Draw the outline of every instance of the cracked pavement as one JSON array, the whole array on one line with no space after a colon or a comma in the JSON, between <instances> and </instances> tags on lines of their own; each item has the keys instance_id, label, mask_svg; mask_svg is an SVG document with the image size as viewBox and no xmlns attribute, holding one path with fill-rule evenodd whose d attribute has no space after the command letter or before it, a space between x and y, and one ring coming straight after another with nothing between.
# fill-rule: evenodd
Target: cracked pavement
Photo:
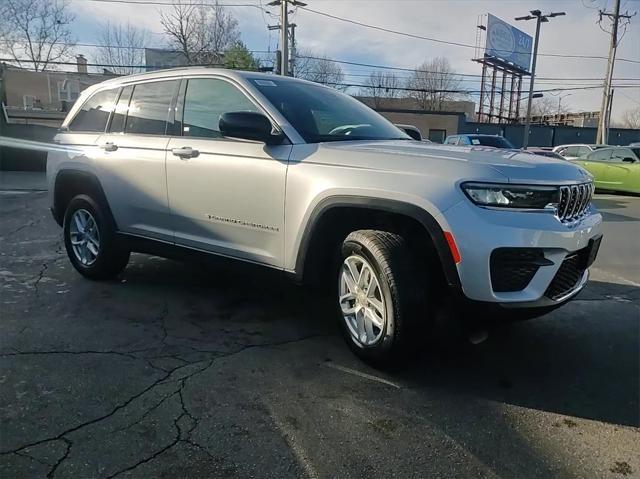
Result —
<instances>
[{"instance_id":1,"label":"cracked pavement","mask_svg":"<svg viewBox=\"0 0 640 479\"><path fill-rule=\"evenodd\" d=\"M640 221L640 198L603 197L601 206L609 213L604 244L590 284L576 301L542 319L505 326L479 346L436 338L425 342L425 350L403 371L383 372L370 369L351 354L338 333L331 305L275 273L251 266L185 264L137 254L117 282L91 282L80 277L67 261L58 227L49 216L46 192L0 194L0 478L298 477L640 477L640 293L637 248L628 247Z\"/></svg>"}]
</instances>

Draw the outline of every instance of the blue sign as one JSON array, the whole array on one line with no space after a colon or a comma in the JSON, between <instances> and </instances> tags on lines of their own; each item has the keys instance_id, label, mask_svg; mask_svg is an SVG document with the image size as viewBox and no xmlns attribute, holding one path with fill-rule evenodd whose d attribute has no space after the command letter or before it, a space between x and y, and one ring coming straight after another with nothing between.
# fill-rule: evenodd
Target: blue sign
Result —
<instances>
[{"instance_id":1,"label":"blue sign","mask_svg":"<svg viewBox=\"0 0 640 479\"><path fill-rule=\"evenodd\" d=\"M495 16L488 14L488 18L486 34L486 40L485 55L511 64L523 70L528 72L530 69L533 41L532 37L518 29L508 24Z\"/></svg>"}]
</instances>

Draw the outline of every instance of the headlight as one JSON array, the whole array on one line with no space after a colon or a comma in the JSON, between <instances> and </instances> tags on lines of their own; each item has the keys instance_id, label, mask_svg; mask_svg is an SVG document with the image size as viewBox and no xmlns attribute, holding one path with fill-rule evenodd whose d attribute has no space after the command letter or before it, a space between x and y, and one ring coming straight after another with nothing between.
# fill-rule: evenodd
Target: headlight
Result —
<instances>
[{"instance_id":1,"label":"headlight","mask_svg":"<svg viewBox=\"0 0 640 479\"><path fill-rule=\"evenodd\" d=\"M463 183L462 189L470 200L477 205L487 207L522 209L556 209L559 199L559 191L558 187L523 185L495 184L476 183Z\"/></svg>"}]
</instances>

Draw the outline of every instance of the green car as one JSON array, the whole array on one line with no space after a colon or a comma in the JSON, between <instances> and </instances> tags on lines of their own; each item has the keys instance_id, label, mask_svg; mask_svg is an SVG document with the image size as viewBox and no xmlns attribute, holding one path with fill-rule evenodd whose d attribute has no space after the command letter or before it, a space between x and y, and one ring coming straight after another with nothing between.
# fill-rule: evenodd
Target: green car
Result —
<instances>
[{"instance_id":1,"label":"green car","mask_svg":"<svg viewBox=\"0 0 640 479\"><path fill-rule=\"evenodd\" d=\"M572 161L588 170L595 178L594 182L596 189L625 192L640 194L640 147L612 147L595 150L582 158Z\"/></svg>"}]
</instances>

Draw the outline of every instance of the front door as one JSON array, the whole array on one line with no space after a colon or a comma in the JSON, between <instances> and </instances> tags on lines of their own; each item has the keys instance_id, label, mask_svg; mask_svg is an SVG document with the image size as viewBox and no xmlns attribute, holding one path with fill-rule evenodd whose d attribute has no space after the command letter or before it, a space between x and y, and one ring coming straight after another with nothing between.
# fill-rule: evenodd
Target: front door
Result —
<instances>
[{"instance_id":1,"label":"front door","mask_svg":"<svg viewBox=\"0 0 640 479\"><path fill-rule=\"evenodd\" d=\"M638 160L631 148L615 148L605 171L605 180L611 189L619 189L622 191L630 191L634 182L634 178L638 173Z\"/></svg>"},{"instance_id":2,"label":"front door","mask_svg":"<svg viewBox=\"0 0 640 479\"><path fill-rule=\"evenodd\" d=\"M262 111L236 84L225 79L211 78L193 78L183 82L187 87L180 93L176 114L176 136L169 140L167 160L167 174L169 201L177 244L280 267L283 263L283 253L285 184L288 158L291 151L291 145L268 146L263 143L225 138L219 132L219 118L222 113L234 111Z\"/></svg>"}]
</instances>

